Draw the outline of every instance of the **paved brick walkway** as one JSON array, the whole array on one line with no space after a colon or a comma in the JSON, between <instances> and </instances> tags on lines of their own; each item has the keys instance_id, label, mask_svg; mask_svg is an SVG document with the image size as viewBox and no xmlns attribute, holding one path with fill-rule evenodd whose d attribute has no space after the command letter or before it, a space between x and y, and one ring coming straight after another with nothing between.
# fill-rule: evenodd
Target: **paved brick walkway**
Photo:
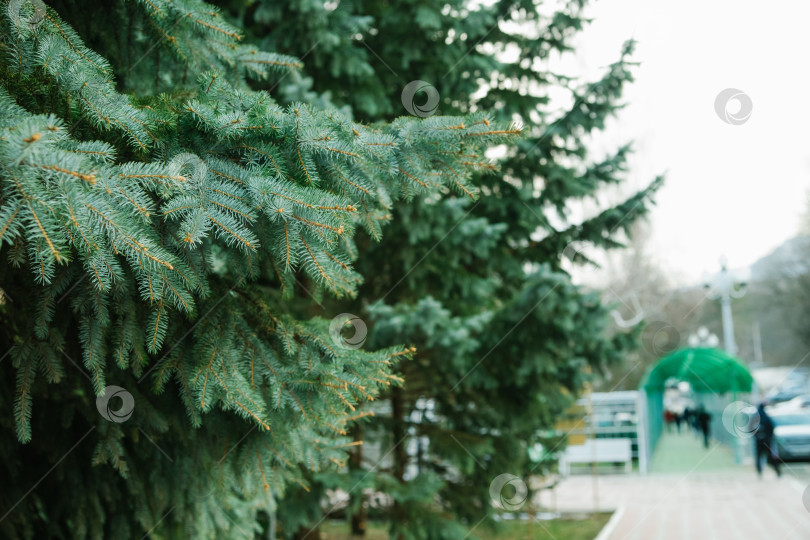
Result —
<instances>
[{"instance_id":1,"label":"paved brick walkway","mask_svg":"<svg viewBox=\"0 0 810 540\"><path fill-rule=\"evenodd\" d=\"M598 502L594 499L593 478L588 475L574 475L565 480L556 490L556 497L544 493L539 501L546 507L555 506L558 511L593 510L596 503L599 510L619 509L621 514L609 540L766 540L810 539L810 514L801 500L806 484L788 471L781 479L768 469L760 481L751 466L735 466L730 450L716 444L706 451L691 435L673 435L662 438L660 452L653 461L653 473L646 476L637 475L605 474L597 477Z\"/></svg>"}]
</instances>

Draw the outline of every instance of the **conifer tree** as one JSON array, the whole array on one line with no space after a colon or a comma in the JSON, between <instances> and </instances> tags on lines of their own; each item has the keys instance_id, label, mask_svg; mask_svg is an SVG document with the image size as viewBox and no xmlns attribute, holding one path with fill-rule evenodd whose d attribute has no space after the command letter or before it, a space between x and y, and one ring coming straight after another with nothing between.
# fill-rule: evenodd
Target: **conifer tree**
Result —
<instances>
[{"instance_id":1,"label":"conifer tree","mask_svg":"<svg viewBox=\"0 0 810 540\"><path fill-rule=\"evenodd\" d=\"M395 380L392 368L413 351L398 344L373 350L348 344L330 317L313 316L312 306L328 298L354 298L365 277L355 269L366 247L354 242L358 229L378 239L396 201L445 189L473 195L468 155L512 139L518 131L479 112L458 116L408 117L365 126L322 101L279 104L265 80L303 67L297 59L257 47L215 7L199 0L122 0L107 2L12 0L3 3L0 18L0 269L0 370L0 424L6 434L0 447L0 533L7 538L69 537L244 538L274 534L276 502L290 485L305 486L309 472L346 464L350 425L368 413L359 408Z\"/></svg>"},{"instance_id":2,"label":"conifer tree","mask_svg":"<svg viewBox=\"0 0 810 540\"><path fill-rule=\"evenodd\" d=\"M312 92L326 94L335 104L349 106L360 119L379 120L400 115L395 98L411 79L432 83L441 97L437 112L455 114L487 109L502 119L524 123L526 137L507 145L499 174L475 177L474 184L486 195L477 201L454 193L396 206L392 227L380 243L368 242L369 256L358 263L362 273L374 272L355 300L340 304L339 310L365 314L371 348L405 342L416 346L415 359L399 364L397 372L405 383L386 392L388 413L369 418L354 433L358 440L375 441L386 459L368 456L367 445L357 447L342 483L331 474L320 477L327 487L343 487L355 498L348 508L355 532L364 531L363 489L385 492L395 501L384 514L394 538L462 538L486 535L483 523L494 511L488 487L499 474L547 474L563 442L553 429L559 414L574 400L588 378L620 360L638 336L612 328L608 309L596 294L573 285L568 270L572 264L590 264L588 254L597 249L619 247L633 223L647 213L661 178L617 204L577 220L571 211L579 202L596 200L601 192L623 181L630 145L618 145L611 155L595 155L587 142L621 106L622 89L632 80L631 41L598 81L579 81L551 71L549 60L573 51L574 38L585 23L585 1L571 1L552 6L533 0L470 4L464 1L358 2L348 0L334 7L318 3L279 5L269 1L254 2L243 12L247 29L275 49L293 55L307 55L310 78L280 83L290 98ZM330 43L328 48L309 51L282 26ZM288 513L306 504L313 499L299 498L283 502ZM528 449L541 442L546 453L530 462ZM568 105L548 97L568 92ZM308 514L317 522L323 509L316 505Z\"/></svg>"}]
</instances>

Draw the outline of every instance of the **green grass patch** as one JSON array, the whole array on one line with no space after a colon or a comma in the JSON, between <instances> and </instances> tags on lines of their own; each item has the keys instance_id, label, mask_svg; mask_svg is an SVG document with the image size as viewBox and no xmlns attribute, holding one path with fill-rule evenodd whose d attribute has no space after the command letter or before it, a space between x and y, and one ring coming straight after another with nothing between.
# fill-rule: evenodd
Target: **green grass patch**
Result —
<instances>
[{"instance_id":1,"label":"green grass patch","mask_svg":"<svg viewBox=\"0 0 810 540\"><path fill-rule=\"evenodd\" d=\"M611 513L605 512L563 517L551 520L537 520L533 522L521 521L514 521L504 522L496 532L489 531L482 526L473 531L475 536L488 540L549 540L553 539L564 540L593 540L609 520ZM369 523L367 532L365 536L350 536L348 525L341 521L330 521L323 524L321 528L321 540L390 540L385 526L377 523Z\"/></svg>"}]
</instances>

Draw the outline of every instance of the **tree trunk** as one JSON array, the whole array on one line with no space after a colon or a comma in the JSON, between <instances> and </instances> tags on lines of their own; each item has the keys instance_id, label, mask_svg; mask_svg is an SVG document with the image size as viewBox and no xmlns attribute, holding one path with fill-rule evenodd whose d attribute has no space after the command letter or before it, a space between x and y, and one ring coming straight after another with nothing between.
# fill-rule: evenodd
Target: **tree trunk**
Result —
<instances>
[{"instance_id":1,"label":"tree trunk","mask_svg":"<svg viewBox=\"0 0 810 540\"><path fill-rule=\"evenodd\" d=\"M355 536L365 536L367 527L367 521L368 513L365 504L365 496L362 491L351 495L353 502L358 501L357 510L351 515L351 533ZM349 455L349 467L350 471L361 470L363 457L363 445L358 445L353 448ZM362 441L363 433L362 425L356 424L352 430L353 441Z\"/></svg>"},{"instance_id":2,"label":"tree trunk","mask_svg":"<svg viewBox=\"0 0 810 540\"><path fill-rule=\"evenodd\" d=\"M405 483L405 472L408 460L407 451L407 428L405 422L405 404L402 390L400 387L392 388L391 396L392 412L392 420L393 426L392 431L394 444L398 445L394 448L394 463L393 472L396 479L401 483ZM395 501L393 508L393 519L395 523L402 525L407 521L406 511L400 504ZM392 540L402 540L402 536L399 535Z\"/></svg>"},{"instance_id":3,"label":"tree trunk","mask_svg":"<svg viewBox=\"0 0 810 540\"><path fill-rule=\"evenodd\" d=\"M320 540L321 536L319 530L319 525L314 526L316 527L311 528L304 526L300 527L298 531L294 534L293 539L296 540Z\"/></svg>"}]
</instances>

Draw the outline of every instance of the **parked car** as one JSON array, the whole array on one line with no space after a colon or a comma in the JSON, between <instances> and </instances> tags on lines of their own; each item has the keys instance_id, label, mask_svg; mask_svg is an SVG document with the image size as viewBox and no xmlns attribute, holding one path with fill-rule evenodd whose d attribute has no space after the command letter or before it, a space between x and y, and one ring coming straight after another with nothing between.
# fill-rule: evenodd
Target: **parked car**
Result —
<instances>
[{"instance_id":1,"label":"parked car","mask_svg":"<svg viewBox=\"0 0 810 540\"><path fill-rule=\"evenodd\" d=\"M772 409L769 413L775 425L774 437L779 457L782 461L810 461L810 412L798 410L782 410L778 407Z\"/></svg>"},{"instance_id":2,"label":"parked car","mask_svg":"<svg viewBox=\"0 0 810 540\"><path fill-rule=\"evenodd\" d=\"M810 411L810 394L803 394L786 401L776 403L773 407L773 411L786 411L791 410L798 411L805 410Z\"/></svg>"},{"instance_id":3,"label":"parked car","mask_svg":"<svg viewBox=\"0 0 810 540\"><path fill-rule=\"evenodd\" d=\"M800 396L807 392L806 386L786 386L774 390L768 393L766 397L768 402L774 404L788 401Z\"/></svg>"}]
</instances>

